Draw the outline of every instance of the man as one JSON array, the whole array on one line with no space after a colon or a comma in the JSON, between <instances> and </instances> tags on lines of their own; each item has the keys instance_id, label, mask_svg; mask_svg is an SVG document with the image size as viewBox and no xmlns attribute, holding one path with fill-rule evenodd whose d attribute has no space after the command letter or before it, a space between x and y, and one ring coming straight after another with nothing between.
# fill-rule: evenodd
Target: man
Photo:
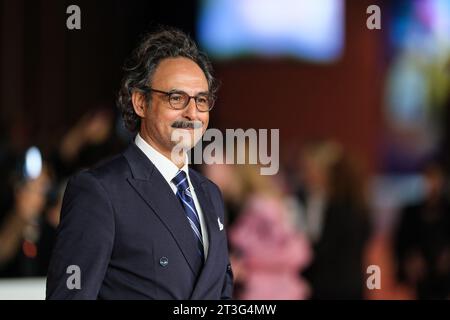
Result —
<instances>
[{"instance_id":1,"label":"man","mask_svg":"<svg viewBox=\"0 0 450 320\"><path fill-rule=\"evenodd\" d=\"M83 171L70 179L65 193L56 243L49 269L47 283L47 299L231 299L233 277L229 258L224 224L224 210L221 194L216 185L188 167L185 152L195 144L207 128L210 110L213 106L216 87L207 58L199 52L194 42L180 31L169 29L148 35L134 52L126 67L119 98L119 106L128 129L137 133L135 140L124 153L93 169ZM180 145L183 157L179 157L175 151Z\"/></svg>"}]
</instances>

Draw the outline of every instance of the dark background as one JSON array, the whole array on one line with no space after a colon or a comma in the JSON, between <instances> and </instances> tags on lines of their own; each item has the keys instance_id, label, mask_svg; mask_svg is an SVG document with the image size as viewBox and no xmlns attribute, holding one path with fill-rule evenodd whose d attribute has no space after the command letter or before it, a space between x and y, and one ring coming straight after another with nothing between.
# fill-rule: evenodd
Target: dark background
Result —
<instances>
[{"instance_id":1,"label":"dark background","mask_svg":"<svg viewBox=\"0 0 450 320\"><path fill-rule=\"evenodd\" d=\"M0 52L1 70L0 100L2 125L7 128L14 123L15 139L22 139L22 145L38 144L45 150L54 147L61 135L85 112L99 105L113 106L121 77L121 66L142 34L160 24L176 26L196 37L195 26L198 1L117 1L1 0ZM345 8L345 46L342 58L334 63L322 65L285 58L268 60L258 59L240 59L229 62L215 62L216 74L222 83L217 106L211 116L211 126L221 128L280 128L281 162L290 165L289 153L306 138L331 136L359 155L370 172L377 167L380 158L377 152L383 131L382 112L382 79L388 57L385 51L383 33L366 29L366 8L374 1L351 1ZM76 3L81 9L81 30L67 30L66 25L66 7Z\"/></svg>"}]
</instances>

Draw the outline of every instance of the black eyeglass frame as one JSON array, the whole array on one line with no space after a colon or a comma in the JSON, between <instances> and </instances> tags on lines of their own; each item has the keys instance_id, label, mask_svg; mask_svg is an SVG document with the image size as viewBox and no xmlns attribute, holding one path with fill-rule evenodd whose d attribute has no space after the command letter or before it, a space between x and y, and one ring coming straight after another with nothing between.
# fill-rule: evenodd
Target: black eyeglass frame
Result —
<instances>
[{"instance_id":1,"label":"black eyeglass frame","mask_svg":"<svg viewBox=\"0 0 450 320\"><path fill-rule=\"evenodd\" d=\"M154 92L164 94L168 99L169 104L173 109L178 110L182 110L186 108L189 104L191 99L194 99L196 106L197 110L200 112L209 112L213 109L215 101L214 97L208 94L202 94L194 96L191 96L185 92L181 90L164 91L152 88L153 87L149 87L144 89L145 92ZM171 95L174 95L172 94L184 95L188 98L184 106L180 108L178 107L174 107L171 102ZM197 99L201 96L205 96L208 100L209 106L208 110L203 110L199 109Z\"/></svg>"}]
</instances>

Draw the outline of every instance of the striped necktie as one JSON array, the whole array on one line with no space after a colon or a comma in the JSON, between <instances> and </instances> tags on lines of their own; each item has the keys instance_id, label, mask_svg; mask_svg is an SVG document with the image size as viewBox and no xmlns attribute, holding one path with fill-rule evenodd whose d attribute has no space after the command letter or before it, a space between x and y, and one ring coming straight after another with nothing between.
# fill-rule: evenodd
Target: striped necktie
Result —
<instances>
[{"instance_id":1,"label":"striped necktie","mask_svg":"<svg viewBox=\"0 0 450 320\"><path fill-rule=\"evenodd\" d=\"M199 218L198 213L196 209L190 189L186 173L184 171L180 170L177 174L172 180L178 190L176 194L181 203L194 235L197 245L198 252L203 262L204 260L204 250L203 241Z\"/></svg>"}]
</instances>

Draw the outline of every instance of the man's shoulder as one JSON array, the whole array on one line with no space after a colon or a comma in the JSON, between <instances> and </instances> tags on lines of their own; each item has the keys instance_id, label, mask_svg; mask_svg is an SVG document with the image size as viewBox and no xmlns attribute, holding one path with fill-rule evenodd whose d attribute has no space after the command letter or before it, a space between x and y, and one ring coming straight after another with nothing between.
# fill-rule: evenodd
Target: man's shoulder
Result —
<instances>
[{"instance_id":1,"label":"man's shoulder","mask_svg":"<svg viewBox=\"0 0 450 320\"><path fill-rule=\"evenodd\" d=\"M90 168L85 168L73 175L71 180L82 180L87 177L100 181L104 181L107 183L112 180L121 179L125 178L129 175L130 169L127 161L123 154L117 154L113 156L103 160L99 162Z\"/></svg>"},{"instance_id":2,"label":"man's shoulder","mask_svg":"<svg viewBox=\"0 0 450 320\"><path fill-rule=\"evenodd\" d=\"M130 170L128 162L122 153L113 156L109 158L105 159L93 166L90 170L94 175L100 178L114 177L123 175L124 173L128 173Z\"/></svg>"}]
</instances>

